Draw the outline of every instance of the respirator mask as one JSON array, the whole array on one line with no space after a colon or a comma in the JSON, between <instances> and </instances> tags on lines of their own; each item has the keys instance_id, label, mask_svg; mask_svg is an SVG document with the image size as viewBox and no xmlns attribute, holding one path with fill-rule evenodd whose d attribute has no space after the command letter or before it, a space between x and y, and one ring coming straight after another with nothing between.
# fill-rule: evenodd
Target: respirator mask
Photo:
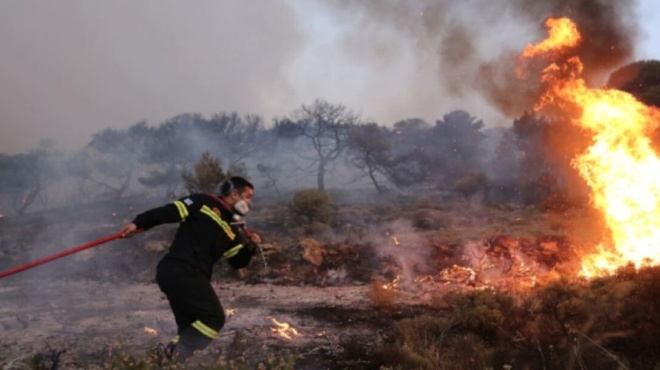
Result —
<instances>
[{"instance_id":1,"label":"respirator mask","mask_svg":"<svg viewBox=\"0 0 660 370\"><path fill-rule=\"evenodd\" d=\"M248 203L245 199L240 199L240 200L236 202L233 206L234 211L240 216L244 216L250 211Z\"/></svg>"},{"instance_id":2,"label":"respirator mask","mask_svg":"<svg viewBox=\"0 0 660 370\"><path fill-rule=\"evenodd\" d=\"M249 211L249 202L244 199L235 187L231 179L227 181L227 188L222 193L229 195L232 191L236 191L237 195L238 195L242 198L235 203L234 203L232 207L235 214L233 219L240 218L246 215Z\"/></svg>"}]
</instances>

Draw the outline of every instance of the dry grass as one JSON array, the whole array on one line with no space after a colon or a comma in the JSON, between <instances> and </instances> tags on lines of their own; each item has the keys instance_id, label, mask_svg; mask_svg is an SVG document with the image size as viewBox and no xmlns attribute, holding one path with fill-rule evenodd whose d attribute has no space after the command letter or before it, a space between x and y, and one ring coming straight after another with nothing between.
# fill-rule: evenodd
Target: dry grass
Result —
<instances>
[{"instance_id":1,"label":"dry grass","mask_svg":"<svg viewBox=\"0 0 660 370\"><path fill-rule=\"evenodd\" d=\"M444 297L451 308L449 318L428 315L400 320L394 324L389 340L372 353L372 363L384 369L499 369L509 365L514 368L619 369L660 369L660 357L655 349L660 336L660 325L652 318L660 307L657 288L660 283L660 268L652 268L635 271L633 267L620 270L617 275L588 282L562 279L523 294L519 292L514 296L507 293L482 291L452 294Z\"/></svg>"},{"instance_id":2,"label":"dry grass","mask_svg":"<svg viewBox=\"0 0 660 370\"><path fill-rule=\"evenodd\" d=\"M163 356L162 348L154 348L141 355L132 354L120 344L112 343L100 354L101 362L97 364L64 364L60 357L64 350L57 351L51 350L46 353L39 353L27 359L25 365L27 369L36 370L59 369L62 365L66 368L76 368L110 370L181 370L192 368L203 370L245 370L258 369L281 370L294 370L297 359L297 355L277 356L271 356L255 364L245 360L226 360L220 357L213 363L195 363L195 358L191 359L190 363L182 364L166 360Z\"/></svg>"}]
</instances>

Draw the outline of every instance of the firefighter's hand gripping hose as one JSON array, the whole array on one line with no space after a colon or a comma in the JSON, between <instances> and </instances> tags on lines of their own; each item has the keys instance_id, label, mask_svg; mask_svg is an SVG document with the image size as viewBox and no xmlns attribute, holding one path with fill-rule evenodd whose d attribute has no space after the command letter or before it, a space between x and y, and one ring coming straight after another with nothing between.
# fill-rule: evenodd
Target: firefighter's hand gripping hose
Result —
<instances>
[{"instance_id":1,"label":"firefighter's hand gripping hose","mask_svg":"<svg viewBox=\"0 0 660 370\"><path fill-rule=\"evenodd\" d=\"M57 253L29 263L15 267L6 271L0 272L0 279L26 270L68 255L82 251L116 239L124 237L124 232L120 230L120 232L83 244L73 248L62 251ZM138 232L142 230L137 230L134 232Z\"/></svg>"}]
</instances>

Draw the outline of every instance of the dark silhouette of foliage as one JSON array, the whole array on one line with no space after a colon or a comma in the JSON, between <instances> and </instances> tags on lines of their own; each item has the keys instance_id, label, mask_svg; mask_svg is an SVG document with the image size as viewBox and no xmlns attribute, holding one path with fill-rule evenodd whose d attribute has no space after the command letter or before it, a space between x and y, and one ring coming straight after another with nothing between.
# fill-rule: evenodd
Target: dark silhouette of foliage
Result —
<instances>
[{"instance_id":1,"label":"dark silhouette of foliage","mask_svg":"<svg viewBox=\"0 0 660 370\"><path fill-rule=\"evenodd\" d=\"M486 191L488 187L488 180L487 176L483 173L479 172L480 173L471 173L460 178L456 182L454 186L454 190L461 194L468 203L474 195L481 191Z\"/></svg>"},{"instance_id":2,"label":"dark silhouette of foliage","mask_svg":"<svg viewBox=\"0 0 660 370\"><path fill-rule=\"evenodd\" d=\"M644 60L628 64L618 69L612 73L606 86L630 93L641 102L649 106L660 107L660 61L656 60ZM660 128L657 128L652 136L655 149L660 148Z\"/></svg>"},{"instance_id":3,"label":"dark silhouette of foliage","mask_svg":"<svg viewBox=\"0 0 660 370\"><path fill-rule=\"evenodd\" d=\"M169 197L174 193L177 187L181 182L181 173L205 152L217 157L226 159L228 168L234 175L247 176L247 167L243 161L249 157L256 157L263 146L263 119L256 115L248 115L241 117L235 113L219 113L207 119L198 114L185 114L176 116L160 125L157 129L153 130L146 141L144 163L149 167L148 174L138 179L143 185L153 187L165 187Z\"/></svg>"},{"instance_id":4,"label":"dark silhouette of foliage","mask_svg":"<svg viewBox=\"0 0 660 370\"><path fill-rule=\"evenodd\" d=\"M362 173L368 177L378 192L382 193L386 191L386 187L383 183L391 162L390 157L390 139L392 135L388 129L379 126L375 123L369 123L364 125L357 125L350 129L348 144L350 162Z\"/></svg>"},{"instance_id":5,"label":"dark silhouette of foliage","mask_svg":"<svg viewBox=\"0 0 660 370\"><path fill-rule=\"evenodd\" d=\"M438 187L452 189L456 181L463 176L471 172L479 172L486 163L483 154L482 143L486 137L482 130L484 123L464 111L459 110L448 113L432 127L422 120L418 119L413 119L397 122L394 126L391 148L392 157L387 169L388 177L396 186L405 186L413 184L431 183Z\"/></svg>"},{"instance_id":6,"label":"dark silhouette of foliage","mask_svg":"<svg viewBox=\"0 0 660 370\"><path fill-rule=\"evenodd\" d=\"M656 60L645 60L634 62L626 65L613 72L608 81L606 86L628 92L645 104L651 106L660 107L660 61Z\"/></svg>"},{"instance_id":7,"label":"dark silhouette of foliage","mask_svg":"<svg viewBox=\"0 0 660 370\"><path fill-rule=\"evenodd\" d=\"M541 117L537 117L533 114L526 112L523 116L514 120L512 130L515 135L517 149L521 155L521 165L518 185L523 203L538 205L545 203L548 196L555 196L562 192L567 196L577 199L582 197L587 190L586 184L577 171L571 164L575 156L585 151L587 146L590 142L590 134L584 129L564 121L549 121Z\"/></svg>"},{"instance_id":8,"label":"dark silhouette of foliage","mask_svg":"<svg viewBox=\"0 0 660 370\"><path fill-rule=\"evenodd\" d=\"M138 179L140 183L148 187L165 188L165 198L173 197L177 187L181 184L181 173L199 157L203 151L196 153L197 146L193 147L188 140L188 136L192 131L193 121L202 119L200 115L182 114L166 121L151 131L144 143L144 162L148 167L147 175L142 176Z\"/></svg>"},{"instance_id":9,"label":"dark silhouette of foliage","mask_svg":"<svg viewBox=\"0 0 660 370\"><path fill-rule=\"evenodd\" d=\"M255 157L260 150L265 146L264 139L262 134L264 125L263 120L259 115L246 115L242 118L235 113L222 113L215 115L208 120L199 120L194 122L193 127L193 131L204 137L207 140L199 140L206 144L205 150L222 158L226 158L229 168L239 168L244 165L242 163L247 157Z\"/></svg>"},{"instance_id":10,"label":"dark silhouette of foliage","mask_svg":"<svg viewBox=\"0 0 660 370\"><path fill-rule=\"evenodd\" d=\"M276 118L272 129L275 134L277 138L284 138L293 139L302 135L304 131L303 127L299 124L287 118L281 119Z\"/></svg>"},{"instance_id":11,"label":"dark silhouette of foliage","mask_svg":"<svg viewBox=\"0 0 660 370\"><path fill-rule=\"evenodd\" d=\"M486 137L482 130L485 124L465 111L457 110L444 115L442 120L438 120L430 133L433 146L429 145L432 162L428 167L433 168L435 164L443 164L434 178L441 178L446 186L450 186L463 176L480 168L480 163L483 159L481 155L481 144Z\"/></svg>"},{"instance_id":12,"label":"dark silhouette of foliage","mask_svg":"<svg viewBox=\"0 0 660 370\"><path fill-rule=\"evenodd\" d=\"M429 134L430 126L427 122L417 118L403 120L395 123L390 142L390 148L391 156L384 170L389 181L396 186L401 188L416 184L420 184L426 182L429 178L429 172L425 165L426 162L425 141Z\"/></svg>"},{"instance_id":13,"label":"dark silhouette of foliage","mask_svg":"<svg viewBox=\"0 0 660 370\"><path fill-rule=\"evenodd\" d=\"M145 122L140 122L124 130L108 129L103 130L93 135L92 139L80 153L83 164L88 169L77 172L82 178L83 183L89 183L98 188L102 189L101 195L105 195L114 198L122 197L127 190L133 177L137 164L142 158L143 144L149 131Z\"/></svg>"},{"instance_id":14,"label":"dark silhouette of foliage","mask_svg":"<svg viewBox=\"0 0 660 370\"><path fill-rule=\"evenodd\" d=\"M47 205L47 198L46 189L58 176L55 163L60 155L56 152L54 142L47 140L40 142L38 147L25 153L21 153L13 155L0 154L0 194L4 195L10 198L15 212L22 215L37 199L41 198L43 204Z\"/></svg>"}]
</instances>

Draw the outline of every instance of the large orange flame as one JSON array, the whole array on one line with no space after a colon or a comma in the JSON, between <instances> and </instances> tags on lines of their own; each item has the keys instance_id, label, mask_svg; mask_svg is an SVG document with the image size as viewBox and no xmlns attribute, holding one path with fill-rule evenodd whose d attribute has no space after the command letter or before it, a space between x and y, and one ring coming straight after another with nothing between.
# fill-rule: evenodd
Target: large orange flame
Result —
<instances>
[{"instance_id":1,"label":"large orange flame","mask_svg":"<svg viewBox=\"0 0 660 370\"><path fill-rule=\"evenodd\" d=\"M592 133L591 144L585 152L577 155L572 162L592 190L592 197L595 207L603 213L612 236L611 245L599 245L600 253L587 256L582 263L582 274L589 277L611 273L618 268L631 263L638 267L660 264L660 160L652 147L650 135L660 124L660 111L636 100L632 95L618 90L589 88L581 77L582 64L577 57L571 57L560 64L550 64L543 72L542 81L549 85L548 90L541 99L536 108L552 107L561 109L576 108L571 118L574 123ZM527 48L523 54L523 58L553 54L552 50L576 46L580 39L576 26L567 18L548 21L549 39Z\"/></svg>"},{"instance_id":2,"label":"large orange flame","mask_svg":"<svg viewBox=\"0 0 660 370\"><path fill-rule=\"evenodd\" d=\"M522 57L527 58L546 53L558 51L568 47L575 47L580 41L581 37L575 24L569 18L549 18L545 24L549 31L549 36L545 40L538 44L534 45L530 45L522 52Z\"/></svg>"}]
</instances>

